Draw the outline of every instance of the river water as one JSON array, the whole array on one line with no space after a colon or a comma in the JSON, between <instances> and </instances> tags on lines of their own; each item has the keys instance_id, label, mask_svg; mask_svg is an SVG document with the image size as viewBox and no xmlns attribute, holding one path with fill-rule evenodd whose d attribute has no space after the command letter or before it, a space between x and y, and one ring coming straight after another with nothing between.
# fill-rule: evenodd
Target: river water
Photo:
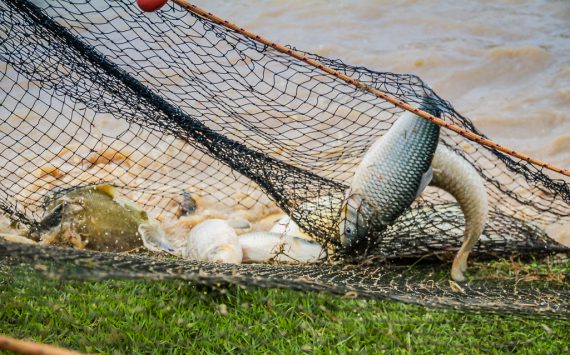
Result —
<instances>
[{"instance_id":1,"label":"river water","mask_svg":"<svg viewBox=\"0 0 570 355\"><path fill-rule=\"evenodd\" d=\"M477 127L492 139L540 159L566 168L570 168L570 1L536 1L522 0L500 1L377 1L368 0L352 1L273 1L203 1L195 3L224 18L279 43L290 44L300 49L333 58L338 58L352 65L361 65L375 70L417 74L441 96L450 101L458 111L473 120Z\"/></svg>"}]
</instances>

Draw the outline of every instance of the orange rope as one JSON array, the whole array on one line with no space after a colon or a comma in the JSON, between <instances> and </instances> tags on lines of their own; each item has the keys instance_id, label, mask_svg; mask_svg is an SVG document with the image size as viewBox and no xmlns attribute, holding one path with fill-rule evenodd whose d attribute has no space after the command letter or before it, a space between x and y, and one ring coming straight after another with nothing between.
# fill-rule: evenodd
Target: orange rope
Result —
<instances>
[{"instance_id":1,"label":"orange rope","mask_svg":"<svg viewBox=\"0 0 570 355\"><path fill-rule=\"evenodd\" d=\"M80 355L80 353L73 351L65 349L44 344L20 340L6 336L0 336L0 350L5 350L10 351L17 354L27 354L34 355L38 354L47 355Z\"/></svg>"},{"instance_id":2,"label":"orange rope","mask_svg":"<svg viewBox=\"0 0 570 355\"><path fill-rule=\"evenodd\" d=\"M470 140L489 147L533 164L565 175L570 177L570 170L564 169L544 162L503 146L454 124L445 121L383 92L352 78L329 67L316 60L307 57L301 53L276 43L236 25L184 0L173 0L173 2L193 13L210 20L220 25L230 29L285 54L289 55L336 77L354 86L358 89L366 91L401 108L414 113L419 116L438 125L453 131Z\"/></svg>"}]
</instances>

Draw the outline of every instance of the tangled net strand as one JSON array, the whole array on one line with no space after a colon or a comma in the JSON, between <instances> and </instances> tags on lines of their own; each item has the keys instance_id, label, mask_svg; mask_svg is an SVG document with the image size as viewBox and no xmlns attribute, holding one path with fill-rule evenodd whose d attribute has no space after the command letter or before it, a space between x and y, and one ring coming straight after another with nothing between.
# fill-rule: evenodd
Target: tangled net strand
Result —
<instances>
[{"instance_id":1,"label":"tangled net strand","mask_svg":"<svg viewBox=\"0 0 570 355\"><path fill-rule=\"evenodd\" d=\"M40 5L24 0L0 1L0 116L1 132L0 181L0 208L11 218L34 228L44 213L44 199L53 189L67 189L112 182L151 213L168 217L182 190L213 197L228 206L278 205L321 244L335 248L339 242L336 214L358 162L373 142L390 128L403 109L289 56L172 4L154 14L143 14L128 1L42 1ZM394 265L368 265L366 270L357 270L340 261L311 266L261 265L224 266L24 245L14 245L0 241L0 253L14 260L79 265L77 276L84 279L107 277L183 278L206 283L224 281L246 285L327 291L338 294L353 290L362 295L459 308L527 311L569 315L567 284L534 286L505 298L505 290L517 288L515 282L482 282L468 285L463 293L454 292L446 281L427 288L435 269L413 270ZM478 258L552 254L569 250L548 237L545 227L570 225L570 184L564 178L553 178L542 168L472 142L444 128L440 140L472 164L484 179L490 202L490 221L471 255ZM429 187L419 200L384 233L371 255L380 259L406 259L453 253L460 246L464 222L458 206L448 194ZM483 136L467 118L463 117L416 76L379 72L304 52L303 55L410 104L418 105L425 94L436 97L444 120ZM70 166L84 161L87 155L103 160L145 165L136 172L100 167L95 163L84 167L80 175L64 174ZM547 303L538 300L540 294L550 297Z\"/></svg>"}]
</instances>

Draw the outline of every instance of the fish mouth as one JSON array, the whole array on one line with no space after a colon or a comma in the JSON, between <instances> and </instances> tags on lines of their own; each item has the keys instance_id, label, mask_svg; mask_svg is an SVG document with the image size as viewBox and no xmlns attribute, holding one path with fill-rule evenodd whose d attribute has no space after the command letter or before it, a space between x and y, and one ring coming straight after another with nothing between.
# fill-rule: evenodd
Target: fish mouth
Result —
<instances>
[{"instance_id":1,"label":"fish mouth","mask_svg":"<svg viewBox=\"0 0 570 355\"><path fill-rule=\"evenodd\" d=\"M360 257L365 256L376 246L381 242L381 234L387 229L387 224L379 223L370 224L370 217L368 217L359 211L356 216L355 221L352 222L345 217L341 219L339 226L341 247L338 251L345 256L352 257L356 256ZM348 236L347 234L346 223L351 223L350 227L355 229ZM343 214L346 210L346 206L343 211Z\"/></svg>"},{"instance_id":2,"label":"fish mouth","mask_svg":"<svg viewBox=\"0 0 570 355\"><path fill-rule=\"evenodd\" d=\"M370 217L365 211L367 210L366 204L363 198L356 194L351 194L347 193L347 198L341 209L339 227L341 247L348 253L359 253L367 249L370 239L368 236L370 231L368 224Z\"/></svg>"},{"instance_id":3,"label":"fish mouth","mask_svg":"<svg viewBox=\"0 0 570 355\"><path fill-rule=\"evenodd\" d=\"M341 241L342 247L340 251L343 255L348 256L364 256L368 254L372 247L378 244L375 239L368 236L364 238L358 238L350 240L345 238L345 240L341 235Z\"/></svg>"},{"instance_id":4,"label":"fish mouth","mask_svg":"<svg viewBox=\"0 0 570 355\"><path fill-rule=\"evenodd\" d=\"M374 244L368 234L369 234L367 230L362 229L363 227L359 230L357 229L360 228L355 226L357 235L353 236L348 236L344 233L340 233L341 250L342 254L347 255L360 255L367 250ZM343 227L345 222L341 222L340 226Z\"/></svg>"},{"instance_id":5,"label":"fish mouth","mask_svg":"<svg viewBox=\"0 0 570 355\"><path fill-rule=\"evenodd\" d=\"M352 235L351 236L347 235L350 231L350 228L354 228L356 232L357 226L348 219L349 213L349 208L348 203L342 207L341 211L339 227L340 236L340 240L342 247L346 249L350 249L353 243L358 239L356 236ZM347 225L350 224L350 226Z\"/></svg>"}]
</instances>

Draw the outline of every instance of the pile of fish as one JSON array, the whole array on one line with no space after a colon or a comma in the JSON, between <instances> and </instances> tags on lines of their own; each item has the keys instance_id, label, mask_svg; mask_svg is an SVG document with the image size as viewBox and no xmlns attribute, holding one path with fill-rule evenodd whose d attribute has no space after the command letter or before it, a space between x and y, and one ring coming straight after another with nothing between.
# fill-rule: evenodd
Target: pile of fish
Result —
<instances>
[{"instance_id":1,"label":"pile of fish","mask_svg":"<svg viewBox=\"0 0 570 355\"><path fill-rule=\"evenodd\" d=\"M314 262L326 257L326 252L319 244L296 235L286 234L287 225L283 225L278 222L270 232L250 232L238 236L228 223L222 220L207 220L194 228L190 234L186 250L186 256L195 259L213 261L223 261L220 256L227 255L233 257L236 263L240 261L247 262L268 262L273 260L280 262L299 262L303 263ZM210 239L211 234L218 237L214 240ZM290 220L286 224L293 224L294 222Z\"/></svg>"},{"instance_id":2,"label":"pile of fish","mask_svg":"<svg viewBox=\"0 0 570 355\"><path fill-rule=\"evenodd\" d=\"M260 263L269 262L312 263L325 258L327 254L320 244L313 241L287 216L273 214L268 218L277 218L269 231L243 232L252 228L251 223L242 219L227 220L208 217L215 216L187 193L183 195L178 214L178 219L162 223L149 217L146 212L127 199L118 197L113 186L106 184L80 188L66 192L57 192L48 201L46 214L35 230L26 232L24 236L7 233L0 233L0 237L14 242L27 243L37 243L72 247L102 251L123 252L134 250L143 247L154 252L165 252L187 259L213 262L238 264L244 262Z\"/></svg>"},{"instance_id":3,"label":"pile of fish","mask_svg":"<svg viewBox=\"0 0 570 355\"><path fill-rule=\"evenodd\" d=\"M47 214L34 229L23 235L0 234L5 239L21 242L36 242L105 251L123 252L143 247L152 251L169 253L187 259L220 263L271 262L311 263L324 259L330 251L304 234L290 217L278 212L265 217L254 226L250 215L233 213L225 214L215 208L209 208L202 197L183 192L175 219L160 222L148 216L146 212L127 199L118 197L113 185L103 184L66 191L53 191L46 204ZM339 233L345 252L362 256L377 242L377 236L404 214L428 185L444 189L456 199L465 217L464 241L453 262L451 276L455 281L463 281L469 253L483 232L488 213L486 190L479 174L464 158L439 143L439 126L423 119L410 112L401 115L388 132L377 140L366 153L356 171L344 201L307 201L300 208L304 211L328 206L341 213L325 217L340 228ZM420 108L437 116L441 112L429 97L425 97Z\"/></svg>"}]
</instances>

